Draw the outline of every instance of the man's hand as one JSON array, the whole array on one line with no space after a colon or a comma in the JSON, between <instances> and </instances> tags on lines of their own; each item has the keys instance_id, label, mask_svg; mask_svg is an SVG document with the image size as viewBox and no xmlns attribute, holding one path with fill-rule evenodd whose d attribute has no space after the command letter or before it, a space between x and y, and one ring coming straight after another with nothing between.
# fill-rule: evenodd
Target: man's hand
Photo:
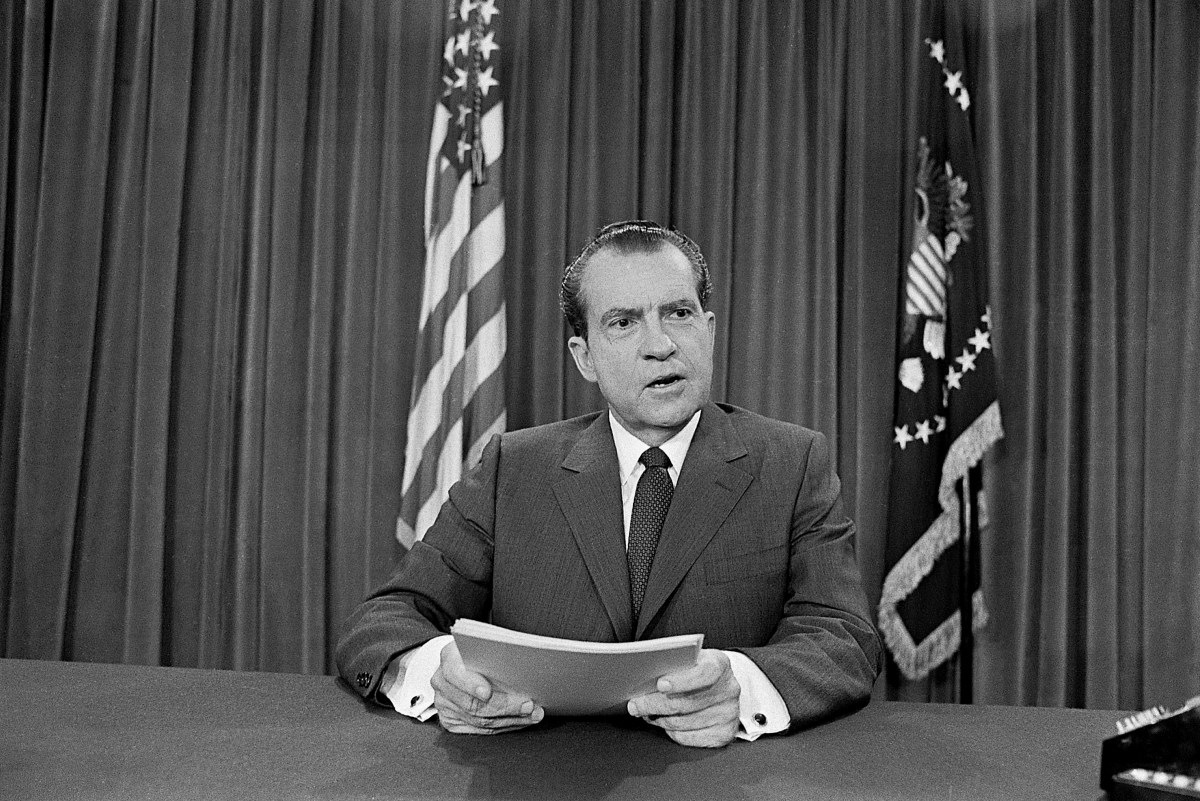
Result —
<instances>
[{"instance_id":1,"label":"man's hand","mask_svg":"<svg viewBox=\"0 0 1200 801\"><path fill-rule=\"evenodd\" d=\"M434 703L442 727L453 733L492 734L523 728L541 721L545 712L527 697L510 694L492 687L486 678L465 668L455 642L449 642L441 652L440 665L432 677L431 684L434 690Z\"/></svg>"},{"instance_id":2,"label":"man's hand","mask_svg":"<svg viewBox=\"0 0 1200 801\"><path fill-rule=\"evenodd\" d=\"M728 656L719 650L701 649L696 665L658 679L657 692L636 697L627 702L628 713L666 730L669 737L679 744L702 747L722 747L734 739L738 728L740 687L732 672Z\"/></svg>"}]
</instances>

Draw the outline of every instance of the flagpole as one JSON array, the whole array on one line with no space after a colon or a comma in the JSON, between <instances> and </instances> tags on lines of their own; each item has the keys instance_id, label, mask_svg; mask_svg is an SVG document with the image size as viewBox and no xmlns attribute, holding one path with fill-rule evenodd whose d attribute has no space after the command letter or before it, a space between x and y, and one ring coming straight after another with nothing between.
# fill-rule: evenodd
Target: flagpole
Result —
<instances>
[{"instance_id":1,"label":"flagpole","mask_svg":"<svg viewBox=\"0 0 1200 801\"><path fill-rule=\"evenodd\" d=\"M973 578L975 566L973 555L976 540L978 519L975 510L971 478L975 471L974 467L963 474L958 483L960 502L960 529L962 533L960 544L961 557L959 587L960 640L959 655L959 678L960 682L959 703L973 704L973 654L974 648L973 625Z\"/></svg>"}]
</instances>

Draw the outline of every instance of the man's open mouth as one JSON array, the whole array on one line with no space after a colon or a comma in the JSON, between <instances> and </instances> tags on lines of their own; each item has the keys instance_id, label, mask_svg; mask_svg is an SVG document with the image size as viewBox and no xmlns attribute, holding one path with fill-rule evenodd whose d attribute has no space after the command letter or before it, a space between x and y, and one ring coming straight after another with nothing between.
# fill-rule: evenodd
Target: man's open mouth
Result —
<instances>
[{"instance_id":1,"label":"man's open mouth","mask_svg":"<svg viewBox=\"0 0 1200 801\"><path fill-rule=\"evenodd\" d=\"M663 388L668 387L682 380L682 376L675 374L662 377L650 382L647 386L652 389Z\"/></svg>"}]
</instances>

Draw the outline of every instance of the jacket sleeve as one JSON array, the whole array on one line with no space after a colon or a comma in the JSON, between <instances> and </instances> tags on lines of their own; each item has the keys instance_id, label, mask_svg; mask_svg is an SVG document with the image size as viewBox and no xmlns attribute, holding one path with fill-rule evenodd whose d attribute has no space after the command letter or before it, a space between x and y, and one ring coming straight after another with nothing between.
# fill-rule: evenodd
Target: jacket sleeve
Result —
<instances>
[{"instance_id":1,"label":"jacket sleeve","mask_svg":"<svg viewBox=\"0 0 1200 801\"><path fill-rule=\"evenodd\" d=\"M397 656L449 630L450 625L460 617L482 619L490 606L493 552L494 501L502 438L497 434L485 448L480 463L455 484L432 527L399 561L390 578L355 609L345 621L335 652L339 675L365 699L388 706L386 700L375 695L388 664Z\"/></svg>"},{"instance_id":2,"label":"jacket sleeve","mask_svg":"<svg viewBox=\"0 0 1200 801\"><path fill-rule=\"evenodd\" d=\"M803 475L792 513L787 597L781 619L766 646L738 648L760 667L786 701L793 730L866 705L882 662L880 640L871 619L856 558L854 524L845 516L840 497L840 482L832 468L829 446L823 435L816 433L800 463Z\"/></svg>"}]
</instances>

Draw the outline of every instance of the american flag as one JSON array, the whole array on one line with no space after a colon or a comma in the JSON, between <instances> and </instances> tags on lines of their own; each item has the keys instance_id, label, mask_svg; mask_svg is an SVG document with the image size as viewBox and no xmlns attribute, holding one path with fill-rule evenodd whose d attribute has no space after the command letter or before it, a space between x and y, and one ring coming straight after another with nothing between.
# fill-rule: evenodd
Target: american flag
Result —
<instances>
[{"instance_id":1,"label":"american flag","mask_svg":"<svg viewBox=\"0 0 1200 801\"><path fill-rule=\"evenodd\" d=\"M450 487L479 456L489 437L505 429L504 380L503 370L506 341L504 293L505 220L501 182L503 143L502 105L497 77L496 0L458 0L447 4L442 68L443 91L434 113L425 194L425 229L426 255L422 306L420 312L397 538L409 547L430 527Z\"/></svg>"},{"instance_id":2,"label":"american flag","mask_svg":"<svg viewBox=\"0 0 1200 801\"><path fill-rule=\"evenodd\" d=\"M980 587L977 538L970 536L978 511L980 459L1003 435L996 390L992 325L984 251L970 115L972 100L964 75L961 22L955 19L957 4L950 2L943 19L935 2L922 57L923 90L917 112L921 136L915 144L916 165L909 255L902 271L903 312L900 316L884 585L879 606L879 626L897 667L907 679L920 679L956 654L971 632L986 623L987 613ZM972 620L964 630L963 616Z\"/></svg>"}]
</instances>

